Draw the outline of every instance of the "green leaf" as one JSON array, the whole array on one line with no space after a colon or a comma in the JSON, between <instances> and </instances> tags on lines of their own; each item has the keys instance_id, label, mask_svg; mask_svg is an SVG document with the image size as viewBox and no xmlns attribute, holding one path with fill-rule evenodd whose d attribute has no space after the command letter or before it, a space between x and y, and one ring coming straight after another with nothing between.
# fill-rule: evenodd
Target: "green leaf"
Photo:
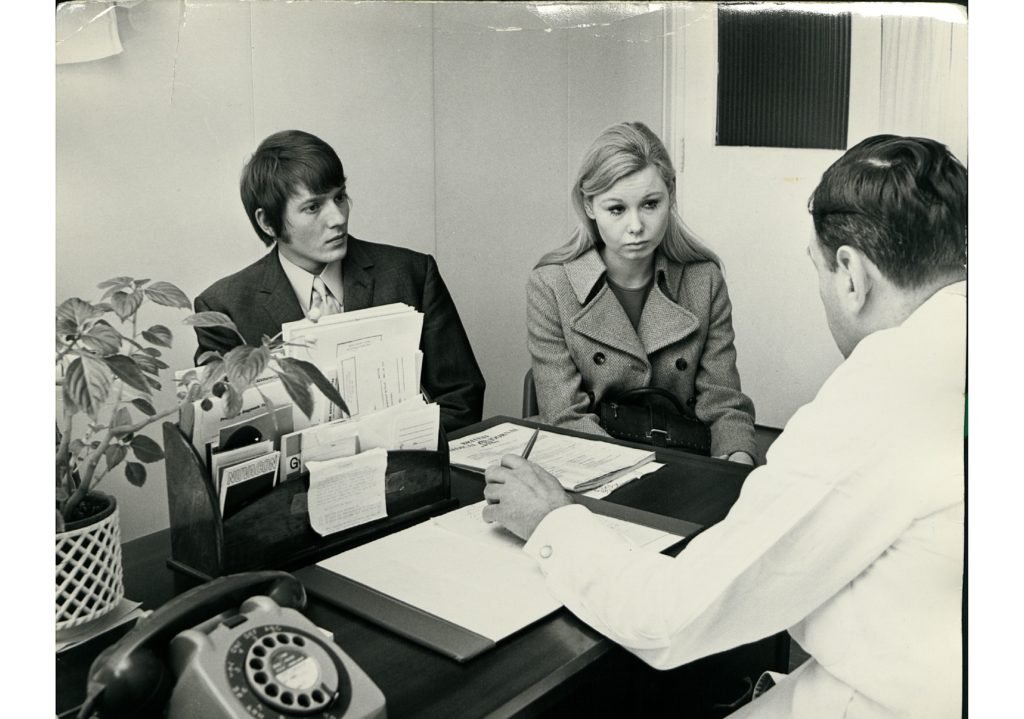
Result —
<instances>
[{"instance_id":1,"label":"green leaf","mask_svg":"<svg viewBox=\"0 0 1024 719\"><path fill-rule=\"evenodd\" d=\"M145 377L141 369L135 361L129 357L119 354L102 359L111 370L117 378L122 380L127 385L148 395L150 390Z\"/></svg>"},{"instance_id":2,"label":"green leaf","mask_svg":"<svg viewBox=\"0 0 1024 719\"><path fill-rule=\"evenodd\" d=\"M224 378L225 368L223 360L218 359L198 368L202 373L201 389L203 396L210 394L212 390L213 385Z\"/></svg>"},{"instance_id":3,"label":"green leaf","mask_svg":"<svg viewBox=\"0 0 1024 719\"><path fill-rule=\"evenodd\" d=\"M192 304L188 297L176 286L167 282L158 281L146 287L144 291L146 296L154 302L161 305L189 310L192 310Z\"/></svg>"},{"instance_id":4,"label":"green leaf","mask_svg":"<svg viewBox=\"0 0 1024 719\"><path fill-rule=\"evenodd\" d=\"M80 341L85 348L98 355L105 356L117 353L120 349L122 342L122 335L106 321L100 320L80 335Z\"/></svg>"},{"instance_id":5,"label":"green leaf","mask_svg":"<svg viewBox=\"0 0 1024 719\"><path fill-rule=\"evenodd\" d=\"M219 351L204 351L198 358L196 364L199 366L204 365L213 360L222 360L223 358Z\"/></svg>"},{"instance_id":6,"label":"green leaf","mask_svg":"<svg viewBox=\"0 0 1024 719\"><path fill-rule=\"evenodd\" d=\"M143 486L146 480L146 470L144 466L136 462L128 461L125 466L125 475L128 481L134 486L139 487Z\"/></svg>"},{"instance_id":7,"label":"green leaf","mask_svg":"<svg viewBox=\"0 0 1024 719\"><path fill-rule=\"evenodd\" d=\"M236 386L239 392L249 387L266 368L270 360L270 351L263 347L255 347L247 345L240 345L229 351L224 357L225 370L229 383Z\"/></svg>"},{"instance_id":8,"label":"green leaf","mask_svg":"<svg viewBox=\"0 0 1024 719\"><path fill-rule=\"evenodd\" d=\"M112 469L122 462L127 457L127 448L121 444L112 444L106 448L104 455L106 462L108 471Z\"/></svg>"},{"instance_id":9,"label":"green leaf","mask_svg":"<svg viewBox=\"0 0 1024 719\"><path fill-rule=\"evenodd\" d=\"M157 391L161 391L162 384L148 375L145 375L145 379L147 383L151 389Z\"/></svg>"},{"instance_id":10,"label":"green leaf","mask_svg":"<svg viewBox=\"0 0 1024 719\"><path fill-rule=\"evenodd\" d=\"M123 406L118 408L114 416L111 426L116 427L128 425L132 425L132 419L128 408Z\"/></svg>"},{"instance_id":11,"label":"green leaf","mask_svg":"<svg viewBox=\"0 0 1024 719\"><path fill-rule=\"evenodd\" d=\"M149 277L145 279L135 279L132 283L137 287L141 287L146 284L150 282L150 281Z\"/></svg>"},{"instance_id":12,"label":"green leaf","mask_svg":"<svg viewBox=\"0 0 1024 719\"><path fill-rule=\"evenodd\" d=\"M317 366L310 362L294 358L282 358L276 359L281 368L294 367L302 371L308 378L329 400L342 409L345 415L351 416L349 408L337 390L323 374Z\"/></svg>"},{"instance_id":13,"label":"green leaf","mask_svg":"<svg viewBox=\"0 0 1024 719\"><path fill-rule=\"evenodd\" d=\"M134 281L132 277L122 276L107 280L98 284L97 289L103 289L111 287L117 288L132 285Z\"/></svg>"},{"instance_id":14,"label":"green leaf","mask_svg":"<svg viewBox=\"0 0 1024 719\"><path fill-rule=\"evenodd\" d=\"M219 312L207 311L191 314L183 320L183 324L198 327L224 327L233 329L237 332L237 328L233 321L225 314Z\"/></svg>"},{"instance_id":15,"label":"green leaf","mask_svg":"<svg viewBox=\"0 0 1024 719\"><path fill-rule=\"evenodd\" d=\"M154 347L144 347L141 351L153 357L159 358L158 357L162 356L162 352L158 349Z\"/></svg>"},{"instance_id":16,"label":"green leaf","mask_svg":"<svg viewBox=\"0 0 1024 719\"><path fill-rule=\"evenodd\" d=\"M131 441L130 446L136 458L142 462L147 463L151 463L164 459L164 453L159 444L152 439L143 435L136 435Z\"/></svg>"},{"instance_id":17,"label":"green leaf","mask_svg":"<svg viewBox=\"0 0 1024 719\"><path fill-rule=\"evenodd\" d=\"M140 352L130 354L131 359L137 364L142 371L149 374L158 375L160 369L160 365L166 366L164 362L159 362L154 358L147 354Z\"/></svg>"},{"instance_id":18,"label":"green leaf","mask_svg":"<svg viewBox=\"0 0 1024 719\"><path fill-rule=\"evenodd\" d=\"M103 310L79 298L75 297L64 301L56 308L56 330L58 335L62 337L71 334L78 334L85 323L103 315Z\"/></svg>"},{"instance_id":19,"label":"green leaf","mask_svg":"<svg viewBox=\"0 0 1024 719\"><path fill-rule=\"evenodd\" d=\"M75 414L83 410L74 400L69 391L69 387L66 378L66 373L65 371L64 379L60 381L63 405L68 413Z\"/></svg>"},{"instance_id":20,"label":"green leaf","mask_svg":"<svg viewBox=\"0 0 1024 719\"><path fill-rule=\"evenodd\" d=\"M143 339L152 344L168 348L172 346L173 335L171 331L165 326L157 324L142 332Z\"/></svg>"},{"instance_id":21,"label":"green leaf","mask_svg":"<svg viewBox=\"0 0 1024 719\"><path fill-rule=\"evenodd\" d=\"M311 416L314 406L314 402L311 390L311 382L303 372L293 367L282 367L280 371L276 372L289 396L307 418Z\"/></svg>"},{"instance_id":22,"label":"green leaf","mask_svg":"<svg viewBox=\"0 0 1024 719\"><path fill-rule=\"evenodd\" d=\"M189 387L184 399L188 402L193 402L203 397L203 394L200 383L192 383Z\"/></svg>"},{"instance_id":23,"label":"green leaf","mask_svg":"<svg viewBox=\"0 0 1024 719\"><path fill-rule=\"evenodd\" d=\"M242 392L238 390L235 386L227 383L224 397L225 403L224 418L231 418L236 416L241 412L243 405L243 399Z\"/></svg>"},{"instance_id":24,"label":"green leaf","mask_svg":"<svg viewBox=\"0 0 1024 719\"><path fill-rule=\"evenodd\" d=\"M71 440L69 444L69 451L72 456L76 456L84 449L85 445L83 441L79 438Z\"/></svg>"},{"instance_id":25,"label":"green leaf","mask_svg":"<svg viewBox=\"0 0 1024 719\"><path fill-rule=\"evenodd\" d=\"M95 418L102 404L108 395L111 381L105 360L97 359L87 355L83 355L74 359L69 365L63 384L66 395L71 401L72 405L86 412L90 417Z\"/></svg>"},{"instance_id":26,"label":"green leaf","mask_svg":"<svg viewBox=\"0 0 1024 719\"><path fill-rule=\"evenodd\" d=\"M144 297L142 292L134 289L132 292L116 291L111 295L110 300L116 315L123 321L128 319L136 312L143 301Z\"/></svg>"},{"instance_id":27,"label":"green leaf","mask_svg":"<svg viewBox=\"0 0 1024 719\"><path fill-rule=\"evenodd\" d=\"M154 416L157 412L150 402L142 398L135 398L130 403L146 416Z\"/></svg>"},{"instance_id":28,"label":"green leaf","mask_svg":"<svg viewBox=\"0 0 1024 719\"><path fill-rule=\"evenodd\" d=\"M129 355L140 367L143 371L158 377L160 371L169 368L169 365L161 360L153 357L147 353L137 352Z\"/></svg>"}]
</instances>

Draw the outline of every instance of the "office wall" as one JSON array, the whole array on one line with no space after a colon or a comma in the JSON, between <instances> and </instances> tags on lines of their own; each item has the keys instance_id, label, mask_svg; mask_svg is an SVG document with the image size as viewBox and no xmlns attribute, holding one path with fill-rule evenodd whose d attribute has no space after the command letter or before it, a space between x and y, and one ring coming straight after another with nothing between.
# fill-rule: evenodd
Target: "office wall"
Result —
<instances>
[{"instance_id":1,"label":"office wall","mask_svg":"<svg viewBox=\"0 0 1024 719\"><path fill-rule=\"evenodd\" d=\"M116 10L123 53L104 60L57 67L57 298L97 298L96 283L121 274L173 281L192 297L217 279L260 257L264 252L239 204L236 181L243 162L261 138L277 130L296 126L318 134L340 151L355 200L350 228L355 235L433 253L459 307L488 382L486 414L519 414L521 378L530 361L525 348L525 281L538 255L568 238L568 184L583 149L601 127L628 116L662 129L662 11L627 16L613 7L591 11L590 19L545 17L523 5L398 3L268 2L145 0ZM168 526L163 465L155 464L144 489L132 488L116 473L101 484L122 503L122 535L128 539ZM155 307L142 319L173 328L176 347L165 356L172 368L189 367L195 346L192 332L179 324L183 314Z\"/></svg>"},{"instance_id":2,"label":"office wall","mask_svg":"<svg viewBox=\"0 0 1024 719\"><path fill-rule=\"evenodd\" d=\"M95 283L122 274L174 281L190 296L264 254L239 204L236 181L243 161L265 135L288 126L308 129L335 145L345 162L355 203L350 228L355 235L434 253L462 315L488 383L484 414L519 414L522 376L530 361L526 348L524 284L535 259L567 238L571 221L567 190L585 147L607 123L640 119L668 138L682 171L680 203L688 222L723 256L733 303L741 375L763 422L781 426L841 360L825 327L811 266L803 252L812 231L804 206L813 185L839 152L714 147L715 31L713 4L657 8L616 2L596 7L508 4L184 1L145 0L116 10L124 53L104 60L57 67L57 297L96 298ZM878 19L855 23L851 139L882 131L878 107L882 46ZM103 482L121 500L124 537L131 538L168 525L162 465L152 465L148 486L134 490L119 475ZM176 368L190 365L195 340L174 311L157 308L144 319L173 327L178 341L167 362Z\"/></svg>"},{"instance_id":3,"label":"office wall","mask_svg":"<svg viewBox=\"0 0 1024 719\"><path fill-rule=\"evenodd\" d=\"M716 146L717 10L713 3L693 3L671 9L669 23L675 39L669 64L672 74L670 139L681 175L680 207L686 220L723 259L733 310L739 369L744 389L755 402L758 422L782 428L795 410L812 399L823 381L843 359L830 336L818 295L816 274L805 250L814 233L806 205L824 170L843 154L834 150ZM939 20L924 23L916 35L904 26L919 27L918 23L885 21L877 15L852 15L849 146L869 136L885 132L930 136L942 141L966 162L966 27L947 6ZM894 110L887 105L885 88L898 85L897 80L915 87L918 96ZM942 59L953 70L944 76L934 69L943 42L948 56ZM895 27L904 31L903 46L894 46ZM905 13L930 12L909 6L902 9ZM883 37L890 38L883 50Z\"/></svg>"},{"instance_id":4,"label":"office wall","mask_svg":"<svg viewBox=\"0 0 1024 719\"><path fill-rule=\"evenodd\" d=\"M519 5L439 6L435 9L435 75L437 259L455 298L486 379L485 416L503 414L520 415L522 378L531 361L526 347L525 286L530 270L541 254L567 241L569 229L569 188L585 148L604 126L625 119L642 120L659 132L662 124L663 14L660 10L632 17L590 15L586 23L576 18L541 17L530 7Z\"/></svg>"},{"instance_id":5,"label":"office wall","mask_svg":"<svg viewBox=\"0 0 1024 719\"><path fill-rule=\"evenodd\" d=\"M278 129L298 127L317 133L338 148L350 175L354 206L351 229L355 235L434 253L432 48L432 9L428 3L254 3L220 0L198 4L164 0L146 0L117 10L123 53L107 59L56 68L57 136L57 242L56 285L58 302L70 296L98 299L97 283L113 276L131 275L175 282L192 298L215 280L261 257L266 250L253 233L238 198L238 177L242 164L261 138ZM122 532L125 540L168 526L163 464L153 464L144 488L129 487L118 472L99 487L116 495L122 507ZM175 332L175 347L164 356L173 368L190 367L195 346L194 332L179 323L185 313L146 308L143 321L164 323ZM167 390L161 399L166 405L174 396ZM159 439L159 427L147 432Z\"/></svg>"}]
</instances>

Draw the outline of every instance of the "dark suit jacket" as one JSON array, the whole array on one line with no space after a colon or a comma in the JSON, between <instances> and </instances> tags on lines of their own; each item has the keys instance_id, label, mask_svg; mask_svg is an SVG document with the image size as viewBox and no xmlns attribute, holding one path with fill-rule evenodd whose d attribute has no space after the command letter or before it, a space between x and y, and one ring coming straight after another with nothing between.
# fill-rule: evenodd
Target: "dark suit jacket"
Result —
<instances>
[{"instance_id":1,"label":"dark suit jacket","mask_svg":"<svg viewBox=\"0 0 1024 719\"><path fill-rule=\"evenodd\" d=\"M420 347L423 353L421 383L429 398L440 405L442 422L447 433L481 420L485 383L453 301L431 256L403 248L363 241L349 236L347 253L342 266L345 311L349 311L398 302L407 303L425 314ZM248 344L259 345L264 334L271 338L280 331L282 323L303 319L303 311L283 270L276 247L263 258L242 270L215 283L195 299L195 311L217 311L228 315L235 323ZM241 343L235 334L215 328L196 328L199 346L195 356L197 361L203 352L214 350L225 352Z\"/></svg>"}]
</instances>

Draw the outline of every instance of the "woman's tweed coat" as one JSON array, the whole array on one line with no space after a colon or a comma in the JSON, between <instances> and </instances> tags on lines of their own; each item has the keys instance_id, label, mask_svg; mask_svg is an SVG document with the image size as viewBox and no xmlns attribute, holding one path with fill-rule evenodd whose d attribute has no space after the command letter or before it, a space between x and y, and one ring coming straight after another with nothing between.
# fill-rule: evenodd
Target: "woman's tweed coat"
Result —
<instances>
[{"instance_id":1,"label":"woman's tweed coat","mask_svg":"<svg viewBox=\"0 0 1024 719\"><path fill-rule=\"evenodd\" d=\"M593 249L564 264L542 266L532 271L528 284L528 342L540 413L544 422L593 434L605 435L591 406L607 394L645 386L657 386L675 393L712 431L712 456L744 451L756 458L753 424L754 403L741 392L731 320L731 306L723 276L714 262L679 264L658 252L655 257L655 283L644 306L638 330L634 330L623 308L605 281L606 268L597 250Z\"/></svg>"}]
</instances>

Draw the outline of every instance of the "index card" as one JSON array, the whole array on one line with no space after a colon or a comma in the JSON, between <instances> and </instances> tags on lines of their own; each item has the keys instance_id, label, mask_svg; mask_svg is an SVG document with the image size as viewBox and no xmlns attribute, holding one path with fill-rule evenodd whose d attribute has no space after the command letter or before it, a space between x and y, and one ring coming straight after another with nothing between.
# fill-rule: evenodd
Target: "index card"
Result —
<instances>
[{"instance_id":1,"label":"index card","mask_svg":"<svg viewBox=\"0 0 1024 719\"><path fill-rule=\"evenodd\" d=\"M310 471L310 485L308 503L310 523L315 532L323 536L381 518L386 517L385 480L387 461L387 450L377 448L353 456L324 461L312 461L307 464Z\"/></svg>"}]
</instances>

